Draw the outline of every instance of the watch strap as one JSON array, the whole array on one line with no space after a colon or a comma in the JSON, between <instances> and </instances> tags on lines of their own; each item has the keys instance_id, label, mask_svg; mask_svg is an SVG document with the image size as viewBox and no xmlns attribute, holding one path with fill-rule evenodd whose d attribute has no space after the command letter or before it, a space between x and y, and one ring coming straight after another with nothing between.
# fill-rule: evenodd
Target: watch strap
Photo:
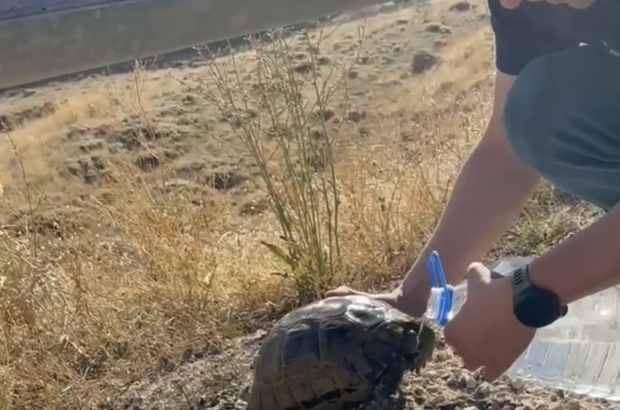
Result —
<instances>
[{"instance_id":1,"label":"watch strap","mask_svg":"<svg viewBox=\"0 0 620 410\"><path fill-rule=\"evenodd\" d=\"M513 294L519 294L531 287L532 285L529 275L529 265L524 265L526 266L521 267L514 271L512 276Z\"/></svg>"}]
</instances>

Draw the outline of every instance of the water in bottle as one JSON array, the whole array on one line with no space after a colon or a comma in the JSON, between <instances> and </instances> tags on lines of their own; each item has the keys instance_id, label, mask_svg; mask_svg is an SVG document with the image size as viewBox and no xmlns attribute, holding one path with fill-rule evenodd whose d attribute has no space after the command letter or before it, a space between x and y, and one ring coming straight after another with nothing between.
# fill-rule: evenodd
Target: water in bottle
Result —
<instances>
[{"instance_id":1,"label":"water in bottle","mask_svg":"<svg viewBox=\"0 0 620 410\"><path fill-rule=\"evenodd\" d=\"M620 328L619 324L620 310L620 291L616 288L611 288L570 304L568 314L549 326L538 330L534 339L527 349L506 372L506 376L522 379L544 386L574 392L592 397L603 398L614 401L620 401ZM442 273L441 265L437 254L433 253L428 261L433 285L426 316L444 326L465 302L467 289L465 283L452 288L441 279ZM531 258L522 257L503 258L488 267L495 273L507 276L518 268L530 262Z\"/></svg>"}]
</instances>

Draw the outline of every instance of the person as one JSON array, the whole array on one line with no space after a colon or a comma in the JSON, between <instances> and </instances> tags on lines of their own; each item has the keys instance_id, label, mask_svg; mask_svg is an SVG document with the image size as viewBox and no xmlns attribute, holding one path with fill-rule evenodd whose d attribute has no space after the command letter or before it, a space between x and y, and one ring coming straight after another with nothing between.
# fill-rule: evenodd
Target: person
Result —
<instances>
[{"instance_id":1,"label":"person","mask_svg":"<svg viewBox=\"0 0 620 410\"><path fill-rule=\"evenodd\" d=\"M414 316L423 316L431 287L425 261L434 249L440 254L448 283L457 284L467 277L468 295L466 303L444 329L445 338L470 370L481 370L489 381L496 379L525 351L536 331L561 317L567 304L620 283L620 105L620 0L488 0L491 24L495 40L495 76L493 109L483 136L462 168L442 217L425 247L400 285L390 293L368 295L385 301ZM492 279L488 268L477 262L516 220L542 177L559 188L606 211L601 218L519 270L520 280L515 280L516 274ZM344 286L326 292L326 297L364 293Z\"/></svg>"}]
</instances>

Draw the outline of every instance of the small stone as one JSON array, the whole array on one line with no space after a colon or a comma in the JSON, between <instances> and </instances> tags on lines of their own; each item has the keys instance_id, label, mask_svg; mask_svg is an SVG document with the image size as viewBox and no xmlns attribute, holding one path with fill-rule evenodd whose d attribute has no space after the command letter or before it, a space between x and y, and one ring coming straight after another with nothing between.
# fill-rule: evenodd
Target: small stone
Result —
<instances>
[{"instance_id":1,"label":"small stone","mask_svg":"<svg viewBox=\"0 0 620 410\"><path fill-rule=\"evenodd\" d=\"M137 167L144 171L150 171L156 168L160 165L160 160L158 156L152 153L144 153L136 158L134 162Z\"/></svg>"},{"instance_id":2,"label":"small stone","mask_svg":"<svg viewBox=\"0 0 620 410\"><path fill-rule=\"evenodd\" d=\"M346 118L347 120L355 123L359 123L361 121L366 118L366 113L363 111L358 111L352 110L347 113Z\"/></svg>"},{"instance_id":3,"label":"small stone","mask_svg":"<svg viewBox=\"0 0 620 410\"><path fill-rule=\"evenodd\" d=\"M429 369L425 374L425 376L429 378L433 378L437 377L437 372L434 370Z\"/></svg>"},{"instance_id":4,"label":"small stone","mask_svg":"<svg viewBox=\"0 0 620 410\"><path fill-rule=\"evenodd\" d=\"M239 186L245 182L248 178L244 175L232 171L230 172L217 172L204 178L204 183L210 186L219 191L223 191L231 189Z\"/></svg>"},{"instance_id":5,"label":"small stone","mask_svg":"<svg viewBox=\"0 0 620 410\"><path fill-rule=\"evenodd\" d=\"M522 390L524 387L525 383L520 379L511 379L509 382L510 385L513 389L518 390Z\"/></svg>"},{"instance_id":6,"label":"small stone","mask_svg":"<svg viewBox=\"0 0 620 410\"><path fill-rule=\"evenodd\" d=\"M472 6L469 2L465 1L460 1L450 6L449 10L451 11L455 11L462 12L470 10Z\"/></svg>"},{"instance_id":7,"label":"small stone","mask_svg":"<svg viewBox=\"0 0 620 410\"><path fill-rule=\"evenodd\" d=\"M294 67L294 71L301 74L308 74L312 72L314 68L312 63L308 61L303 61L298 64Z\"/></svg>"},{"instance_id":8,"label":"small stone","mask_svg":"<svg viewBox=\"0 0 620 410\"><path fill-rule=\"evenodd\" d=\"M534 410L535 406L530 400L524 400L522 403L522 408L523 406L524 410Z\"/></svg>"},{"instance_id":9,"label":"small stone","mask_svg":"<svg viewBox=\"0 0 620 410\"><path fill-rule=\"evenodd\" d=\"M484 396L488 396L491 392L491 387L490 383L484 382L483 382L477 387L476 392L478 394Z\"/></svg>"},{"instance_id":10,"label":"small stone","mask_svg":"<svg viewBox=\"0 0 620 410\"><path fill-rule=\"evenodd\" d=\"M477 381L467 372L463 372L461 378L463 385L468 389L475 389L477 385Z\"/></svg>"},{"instance_id":11,"label":"small stone","mask_svg":"<svg viewBox=\"0 0 620 410\"><path fill-rule=\"evenodd\" d=\"M447 361L449 357L446 353L447 352L440 351L436 353L434 358L435 362L439 362L438 363Z\"/></svg>"},{"instance_id":12,"label":"small stone","mask_svg":"<svg viewBox=\"0 0 620 410\"><path fill-rule=\"evenodd\" d=\"M430 401L430 404L434 406L436 406L445 401L446 401L446 397L440 394L441 395L434 396Z\"/></svg>"},{"instance_id":13,"label":"small stone","mask_svg":"<svg viewBox=\"0 0 620 410\"><path fill-rule=\"evenodd\" d=\"M567 409L570 410L579 410L582 408L581 403L575 400L570 400L567 404Z\"/></svg>"},{"instance_id":14,"label":"small stone","mask_svg":"<svg viewBox=\"0 0 620 410\"><path fill-rule=\"evenodd\" d=\"M450 387L454 389L459 387L460 385L458 377L455 375L451 375L447 381L446 383L448 387Z\"/></svg>"},{"instance_id":15,"label":"small stone","mask_svg":"<svg viewBox=\"0 0 620 410\"><path fill-rule=\"evenodd\" d=\"M438 57L426 51L422 51L415 54L412 61L411 70L414 74L418 74L423 73L429 70L435 66L439 61Z\"/></svg>"},{"instance_id":16,"label":"small stone","mask_svg":"<svg viewBox=\"0 0 620 410\"><path fill-rule=\"evenodd\" d=\"M499 391L492 395L492 400L497 403L507 403L511 401L514 396L510 393L503 391Z\"/></svg>"},{"instance_id":17,"label":"small stone","mask_svg":"<svg viewBox=\"0 0 620 410\"><path fill-rule=\"evenodd\" d=\"M326 65L330 64L331 60L330 61L329 57L323 56L319 57L318 57L316 61L317 65Z\"/></svg>"},{"instance_id":18,"label":"small stone","mask_svg":"<svg viewBox=\"0 0 620 410\"><path fill-rule=\"evenodd\" d=\"M319 120L324 121L328 121L334 117L335 116L335 112L333 109L329 108L325 108L323 109L319 109L314 112L314 116Z\"/></svg>"},{"instance_id":19,"label":"small stone","mask_svg":"<svg viewBox=\"0 0 620 410\"><path fill-rule=\"evenodd\" d=\"M426 28L426 31L432 33L451 34L451 30L448 28L437 23L431 23L433 24L429 24Z\"/></svg>"}]
</instances>

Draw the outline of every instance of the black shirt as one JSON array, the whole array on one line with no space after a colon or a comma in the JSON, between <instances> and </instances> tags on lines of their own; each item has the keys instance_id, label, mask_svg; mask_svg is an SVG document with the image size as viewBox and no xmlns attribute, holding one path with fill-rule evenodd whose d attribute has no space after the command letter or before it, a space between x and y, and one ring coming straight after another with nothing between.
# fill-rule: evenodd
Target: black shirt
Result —
<instances>
[{"instance_id":1,"label":"black shirt","mask_svg":"<svg viewBox=\"0 0 620 410\"><path fill-rule=\"evenodd\" d=\"M556 5L545 2L529 2L525 0L515 9L507 9L502 7L499 0L488 0L490 10L492 27L495 35L496 65L498 70L508 75L517 75L525 65L541 55L584 43L604 43L620 52L620 0L598 0L587 9L575 9L565 5Z\"/></svg>"}]
</instances>

